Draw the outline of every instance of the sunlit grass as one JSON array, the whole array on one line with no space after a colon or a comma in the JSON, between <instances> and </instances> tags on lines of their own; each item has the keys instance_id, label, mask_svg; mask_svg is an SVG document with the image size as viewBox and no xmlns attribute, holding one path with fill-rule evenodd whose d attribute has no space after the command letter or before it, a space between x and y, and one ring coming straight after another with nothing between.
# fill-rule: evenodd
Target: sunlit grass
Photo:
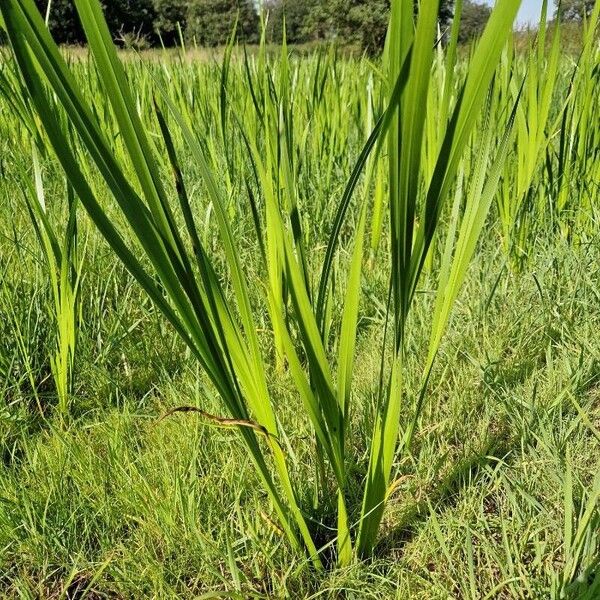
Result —
<instances>
[{"instance_id":1,"label":"sunlit grass","mask_svg":"<svg viewBox=\"0 0 600 600\"><path fill-rule=\"evenodd\" d=\"M574 422L594 438L597 427L577 398L594 383L596 346L572 313L577 299L561 313L573 330L560 331L550 266L544 264L554 243L565 257L595 243L597 225L598 128L591 117L599 56L594 40L598 6L584 32L584 50L576 62L560 55L559 35L546 50L543 28L527 54L514 53L510 31L518 1L502 0L469 58L456 58L456 25L446 46L436 44L436 5L426 3L415 20L411 2L394 2L385 54L379 63L338 55L334 47L293 58L285 45L275 55L263 45L248 54L231 43L216 61L119 59L96 1L76 2L89 42L90 59L66 57L53 43L31 0L10 0L1 6L15 61L7 53L0 76L3 108L0 126L11 135L5 167L23 191L9 204L34 227L43 256L35 281L45 299L44 326L53 331L39 357L30 342L36 338L37 303L24 308L8 288L1 300L14 340L4 348L1 362L8 408L16 423L28 423L27 409L50 438L40 455L52 455L54 443L77 455L64 469L76 473L79 464L97 460L84 449L86 410L99 411L98 395L130 412L135 401L145 409L122 420L145 423L122 461L107 462L107 482L121 464L133 485L127 508L102 504L94 509L109 520L95 527L81 514L100 475L78 477L75 487L83 499L68 507L58 491L46 490L59 504L41 519L32 513L29 532L46 529L45 520L69 514L85 528L128 543L151 544L162 527L170 549L180 534L188 546L207 551L211 583L241 594L252 587L253 576L236 567L264 541L279 558L251 564L277 590L287 589L280 561L291 560L293 581L316 576L301 573L347 567L384 556L403 534L431 515L429 539L450 563L461 544L448 545L434 505L474 476L473 499L487 476L501 486L504 454L540 438L551 449L561 445L536 425L538 390L527 387L531 374L561 372L558 400L548 399L546 427L567 405L581 417ZM564 569L536 572L557 598L593 564L596 482L573 483L570 456L559 470L565 511ZM194 443L173 441L196 467L204 462L215 478L224 455L236 457L219 479L219 488L237 500L231 528L219 529L220 510L203 525L221 535L216 542L197 530L203 523L193 476L171 480L165 437L185 419L194 423ZM550 316L548 323L525 322L493 344L493 327L511 327L499 317L487 319L499 297L508 299L518 317L519 299L508 291L511 276L530 283L529 303ZM496 555L469 533L478 526L464 517L459 536L466 540L461 594L478 598L478 576ZM505 542L502 576L488 576L487 596L522 581ZM76 564L56 580L94 587L114 560L106 553L88 578ZM7 433L7 458L34 465L36 446ZM136 471L135 449L156 444L149 452L162 479ZM572 284L586 293L586 310L593 314L595 275L588 273ZM185 506L185 535L174 523L166 490L176 489L172 507ZM119 410L106 412L117 432L100 434L120 445ZM582 355L562 371L552 361L576 351ZM3 248L17 247L17 225L4 233ZM51 551L78 546L75 529ZM6 536L22 512L5 512ZM76 223L86 230L86 253L80 252ZM473 287L469 266L474 261L483 287ZM134 521L124 531L112 522L119 514ZM536 560L543 562L547 547L536 537ZM208 516L218 499L209 493L204 506ZM142 541L130 542L130 528L142 530ZM245 493L259 510L243 511ZM45 472L56 473L62 450ZM519 401L530 425L519 423ZM226 574L214 566L220 558L228 563ZM532 264L548 276L527 275ZM19 141L36 150L19 154ZM140 499L155 488L156 502ZM14 365L22 365L17 385Z\"/></svg>"}]
</instances>

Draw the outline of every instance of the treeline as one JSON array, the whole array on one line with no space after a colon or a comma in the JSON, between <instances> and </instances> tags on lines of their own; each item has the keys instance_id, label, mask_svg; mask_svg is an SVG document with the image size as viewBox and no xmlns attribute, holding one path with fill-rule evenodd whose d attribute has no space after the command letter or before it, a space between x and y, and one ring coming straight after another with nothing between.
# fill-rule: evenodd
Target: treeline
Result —
<instances>
[{"instance_id":1,"label":"treeline","mask_svg":"<svg viewBox=\"0 0 600 600\"><path fill-rule=\"evenodd\" d=\"M261 28L261 9L266 19L266 33L269 43L280 43L283 37L284 22L288 43L299 44L331 40L348 45L355 45L371 52L378 52L383 46L388 21L390 0L264 0L260 3L256 0L101 0L109 26L115 41L140 48L161 45L170 46L178 44L181 40L201 46L216 46L226 43L236 20L239 41L255 43L259 40ZM72 0L49 0L36 0L41 12L48 15L50 29L57 42L67 44L81 44L85 40ZM490 7L481 1L464 0L461 23L460 40L465 43L482 32L490 13ZM577 20L590 11L595 0L562 0L562 17L567 20ZM440 32L448 28L453 16L453 0L441 0L439 14Z\"/></svg>"},{"instance_id":2,"label":"treeline","mask_svg":"<svg viewBox=\"0 0 600 600\"><path fill-rule=\"evenodd\" d=\"M100 0L107 22L116 42L139 47L162 45L169 46L178 44L181 38L205 46L214 46L226 43L238 18L238 35L241 41L252 43L257 41L260 28L258 12L253 0ZM62 44L82 44L86 40L77 15L73 0L35 0L40 12L48 18L49 28L56 41Z\"/></svg>"},{"instance_id":3,"label":"treeline","mask_svg":"<svg viewBox=\"0 0 600 600\"><path fill-rule=\"evenodd\" d=\"M261 30L261 10L265 18L267 42L279 44L283 39L284 23L288 43L297 44L334 40L347 45L354 45L375 53L383 47L389 16L390 0L126 0L101 0L108 23L115 41L139 47L161 45L172 46L184 41L202 46L214 46L226 43L236 20L239 40L248 43L258 43ZM83 32L78 20L73 0L50 0L49 27L56 40L64 44L79 44L84 42ZM441 0L439 12L440 27L447 28L453 16L453 0ZM44 16L48 8L48 0L35 0ZM483 22L487 19L490 10L482 6ZM479 5L466 1L478 9Z\"/></svg>"}]
</instances>

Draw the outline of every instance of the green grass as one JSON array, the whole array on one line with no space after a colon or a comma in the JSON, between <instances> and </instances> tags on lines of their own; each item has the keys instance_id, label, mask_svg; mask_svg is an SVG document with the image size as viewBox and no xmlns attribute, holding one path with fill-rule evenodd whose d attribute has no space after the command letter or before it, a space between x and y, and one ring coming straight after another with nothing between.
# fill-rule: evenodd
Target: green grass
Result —
<instances>
[{"instance_id":1,"label":"green grass","mask_svg":"<svg viewBox=\"0 0 600 600\"><path fill-rule=\"evenodd\" d=\"M301 56L268 52L264 43L251 55L230 46L215 61L135 59L119 63L95 2L77 1L90 44L89 60L56 50L30 0L11 0L0 6L15 56L6 51L0 64L0 334L0 449L0 591L9 598L109 597L596 598L600 592L599 557L600 326L599 128L593 118L593 98L600 88L595 32L600 3L583 33L580 57L561 56L559 35L545 52L544 30L523 54L504 42L517 2L504 0L476 49L455 53L456 28L448 48L434 47L435 6L423 7L414 32L412 2L394 2L388 46L381 62L342 56L332 47Z\"/></svg>"},{"instance_id":2,"label":"green grass","mask_svg":"<svg viewBox=\"0 0 600 600\"><path fill-rule=\"evenodd\" d=\"M5 414L1 431L6 464L0 475L0 539L4 594L11 597L52 597L67 587L90 584L96 593L125 597L192 597L212 591L232 594L239 582L242 595L349 597L481 598L503 584L500 598L545 597L565 570L564 526L566 470L572 470L574 514L593 492L600 447L600 359L598 299L600 253L595 249L539 244L534 266L517 279L508 274L492 248L481 249L460 298L456 317L444 343L434 389L424 407L422 428L414 442L413 458L397 465L400 483L390 501L376 558L317 578L302 568L303 562L264 516L265 496L242 446L232 431L207 427L195 415L175 415L158 423L158 417L183 402L200 404L216 413L219 405L199 388L198 373L171 332L158 336L156 316L148 312L120 345L124 358L102 359L80 379L78 414L66 430L51 422L35 425L27 414ZM376 386L377 361L370 351L378 330L366 326L358 343L356 384L364 398L371 398ZM295 415L292 386L273 372L270 383L298 440L309 433ZM594 572L597 553L593 548L581 557L580 570ZM83 336L81 361L92 361L95 349L90 336ZM111 320L91 323L108 338ZM132 317L138 312L136 294L125 300ZM414 345L427 342L425 327L414 332ZM597 521L586 526L589 536L598 535ZM473 564L471 575L467 538L472 542ZM310 494L310 470L307 466L305 494ZM361 448L365 441L359 433L352 442ZM500 279L488 307L488 299L500 272ZM109 268L106 258L96 266Z\"/></svg>"}]
</instances>

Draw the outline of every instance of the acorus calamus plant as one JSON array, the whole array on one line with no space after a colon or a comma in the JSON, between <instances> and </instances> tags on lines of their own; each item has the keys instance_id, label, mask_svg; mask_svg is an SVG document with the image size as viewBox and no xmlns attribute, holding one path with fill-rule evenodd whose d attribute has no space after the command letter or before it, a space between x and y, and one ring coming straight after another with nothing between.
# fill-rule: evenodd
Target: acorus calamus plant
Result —
<instances>
[{"instance_id":1,"label":"acorus calamus plant","mask_svg":"<svg viewBox=\"0 0 600 600\"><path fill-rule=\"evenodd\" d=\"M336 494L337 529L326 546L335 548L338 565L373 554L387 499L394 488L394 462L399 453L409 453L437 351L499 182L510 143L516 105L499 107L490 87L519 6L519 0L498 0L455 96L452 83L444 87L439 141L426 169L422 162L431 74L436 50L438 0L422 2L416 17L412 0L393 0L382 75L387 91L387 107L376 122L339 201L323 261L316 265L304 245L295 187L287 52L283 46L280 88L275 88L265 63L252 96L262 120L261 137L269 147L261 153L258 138L245 129L243 114L233 114L257 177L261 197L253 201L251 209L267 278L260 308L250 301L249 283L227 209L233 170L222 179L210 155L211 144L171 99L165 87L154 81L158 135L149 135L137 110L136 100L114 46L98 0L74 0L101 84L117 125L122 151L116 153L97 110L87 102L32 0L2 0L0 12L31 105L43 126L46 143L55 153L79 202L116 254L192 352L217 391L227 416L212 417L237 428L289 543L306 554L318 570L326 564L311 506L302 505L277 407L267 384L267 365L257 330L257 309L267 313L273 338L314 434L315 446L323 472L317 499L333 486ZM353 405L360 401L353 387L354 357L360 308L362 268L367 225L373 213L369 195L363 193L357 209L352 206L353 193L372 152L383 171L376 211L387 210L390 236L388 261L390 298L386 328L381 332L383 364L392 366L382 376L360 506L349 505L349 465L356 461L348 443ZM441 252L428 352L417 402L409 422L399 420L405 397L406 337L418 285L434 239L441 239ZM228 279L206 244L185 183L177 140L182 140L200 173L212 209ZM359 211L346 281L338 343L332 351L331 297L342 276L332 277L344 222L352 211ZM118 220L100 201L88 174L97 172L116 201ZM485 115L499 109L507 111L507 125L498 145ZM484 131L475 166L466 165L463 159L477 124ZM459 20L455 18L445 59L448 78L453 78ZM225 132L227 96L222 96L222 128ZM387 198L381 198L382 178L387 177ZM225 68L222 85L228 86ZM136 241L133 251L126 240Z\"/></svg>"}]
</instances>

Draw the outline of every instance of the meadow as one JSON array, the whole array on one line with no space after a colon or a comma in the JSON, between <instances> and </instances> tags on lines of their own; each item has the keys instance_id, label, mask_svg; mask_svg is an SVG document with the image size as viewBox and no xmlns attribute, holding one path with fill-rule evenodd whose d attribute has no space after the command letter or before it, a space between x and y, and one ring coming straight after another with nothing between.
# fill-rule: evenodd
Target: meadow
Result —
<instances>
[{"instance_id":1,"label":"meadow","mask_svg":"<svg viewBox=\"0 0 600 600\"><path fill-rule=\"evenodd\" d=\"M76 0L89 48L67 53L55 46L31 0L2 0L0 14L7 41L0 54L0 594L3 598L343 598L588 599L600 598L600 48L598 41L599 2L580 30L578 48L566 50L556 24L517 40L511 30L518 0L499 0L483 36L468 48L457 47L458 24L438 41L436 2L424 3L415 18L412 2L393 1L386 49L382 57L352 56L332 46L298 51L261 45L248 52L233 41L215 57L181 49L141 55L116 51L96 0Z\"/></svg>"}]
</instances>

